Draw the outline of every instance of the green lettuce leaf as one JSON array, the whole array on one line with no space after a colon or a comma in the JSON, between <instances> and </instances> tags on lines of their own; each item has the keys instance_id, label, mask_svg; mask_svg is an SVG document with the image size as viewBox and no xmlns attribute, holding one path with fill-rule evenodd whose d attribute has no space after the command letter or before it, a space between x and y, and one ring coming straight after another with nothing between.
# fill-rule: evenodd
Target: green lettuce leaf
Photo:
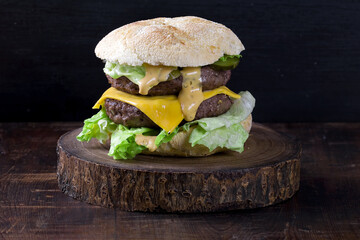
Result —
<instances>
[{"instance_id":1,"label":"green lettuce leaf","mask_svg":"<svg viewBox=\"0 0 360 240\"><path fill-rule=\"evenodd\" d=\"M169 133L164 130L161 131L157 136L155 140L155 144L156 146L160 146L162 143L166 143L170 141L171 141L172 138L177 134L180 129L179 127L176 127L173 132Z\"/></svg>"},{"instance_id":2,"label":"green lettuce leaf","mask_svg":"<svg viewBox=\"0 0 360 240\"><path fill-rule=\"evenodd\" d=\"M112 63L107 61L103 70L105 73L115 79L120 78L118 77L124 76L131 80L135 84L139 85L140 80L144 78L146 74L146 70L144 66L137 66L121 65L117 63ZM177 69L172 71L169 75L168 80L171 80L177 78L181 75L180 71Z\"/></svg>"},{"instance_id":3,"label":"green lettuce leaf","mask_svg":"<svg viewBox=\"0 0 360 240\"><path fill-rule=\"evenodd\" d=\"M135 138L137 134L152 135L159 131L153 129L144 127L138 128L128 128L118 123L118 126L112 134L111 138L110 149L108 155L111 156L115 159L130 159L134 158L137 154L141 153L147 147L139 145L135 142Z\"/></svg>"},{"instance_id":4,"label":"green lettuce leaf","mask_svg":"<svg viewBox=\"0 0 360 240\"><path fill-rule=\"evenodd\" d=\"M224 147L231 150L242 152L243 150L243 145L248 138L248 134L242 126L240 122L246 119L252 111L255 105L255 98L247 91L243 92L240 92L241 98L234 101L233 105L226 113L216 117L200 119L192 122L186 123L183 127L184 130L188 130L191 125L198 124L190 135L189 142L194 146L200 144L205 146L212 150L218 147Z\"/></svg>"},{"instance_id":5,"label":"green lettuce leaf","mask_svg":"<svg viewBox=\"0 0 360 240\"><path fill-rule=\"evenodd\" d=\"M80 141L90 141L93 137L100 141L98 142L105 143L111 136L110 149L108 155L113 157L115 159L129 159L133 158L138 154L142 152L147 147L140 145L138 145L135 141L136 134L140 134L152 136L157 136L155 143L158 146L171 140L174 135L178 132L179 128L176 128L172 133L168 134L164 130L159 133L159 130L144 127L140 128L128 128L120 124L116 124L108 117L104 108L102 108L98 113L94 115L90 118L84 121L84 125L81 133L76 137Z\"/></svg>"},{"instance_id":6,"label":"green lettuce leaf","mask_svg":"<svg viewBox=\"0 0 360 240\"><path fill-rule=\"evenodd\" d=\"M103 70L105 73L115 79L120 78L118 77L124 76L131 80L134 83L138 85L140 80L145 77L145 67L141 66L135 66L123 65L116 63L112 63L107 61Z\"/></svg>"},{"instance_id":7,"label":"green lettuce leaf","mask_svg":"<svg viewBox=\"0 0 360 240\"><path fill-rule=\"evenodd\" d=\"M80 141L87 141L87 142L94 138L98 139L101 143L103 143L107 140L108 140L112 132L114 132L118 125L113 122L113 121L109 119L104 108L102 108L98 113L94 115L90 118L84 121L84 125L82 131L76 138Z\"/></svg>"},{"instance_id":8,"label":"green lettuce leaf","mask_svg":"<svg viewBox=\"0 0 360 240\"><path fill-rule=\"evenodd\" d=\"M211 151L218 147L225 148L235 151L239 152L243 151L244 144L247 139L249 135L247 131L244 129L240 123L232 125L228 128L224 126L220 128L215 129L211 131L206 131L200 127L195 128L191 134L189 140L193 147L198 144L206 146Z\"/></svg>"}]
</instances>

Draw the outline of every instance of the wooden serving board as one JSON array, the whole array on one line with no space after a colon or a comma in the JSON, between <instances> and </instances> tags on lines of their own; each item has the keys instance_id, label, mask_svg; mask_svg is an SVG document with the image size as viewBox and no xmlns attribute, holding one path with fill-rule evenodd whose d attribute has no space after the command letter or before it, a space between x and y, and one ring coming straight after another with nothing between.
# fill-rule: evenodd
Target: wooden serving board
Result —
<instances>
[{"instance_id":1,"label":"wooden serving board","mask_svg":"<svg viewBox=\"0 0 360 240\"><path fill-rule=\"evenodd\" d=\"M300 163L301 147L299 143L260 124L253 124L250 136L245 145L245 151L240 154L232 151L221 153L206 157L187 158L138 155L134 160L115 160L107 155L108 150L95 140L88 142L77 142L76 137L82 129L77 129L69 132L60 137L57 148L58 154L57 176L60 189L66 194L74 198L96 205L116 208L128 211L202 212L208 212L263 207L283 201L292 197L299 188L300 176Z\"/></svg>"}]
</instances>

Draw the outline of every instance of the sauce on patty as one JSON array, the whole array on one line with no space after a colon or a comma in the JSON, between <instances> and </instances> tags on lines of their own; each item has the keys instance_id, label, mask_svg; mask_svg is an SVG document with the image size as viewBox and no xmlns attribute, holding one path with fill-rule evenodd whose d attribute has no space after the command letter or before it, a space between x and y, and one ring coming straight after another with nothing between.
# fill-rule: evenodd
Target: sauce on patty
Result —
<instances>
[{"instance_id":1,"label":"sauce on patty","mask_svg":"<svg viewBox=\"0 0 360 240\"><path fill-rule=\"evenodd\" d=\"M182 112L186 121L192 121L195 117L198 108L204 99L202 92L201 67L185 67L181 72L183 79L182 84L182 88L178 96L178 99L180 103ZM139 87L139 93L142 95L147 95L150 89L158 84L167 80L169 75L172 71L177 69L176 67L162 66L153 66L148 64L144 64L146 70L146 74L144 78L140 80Z\"/></svg>"},{"instance_id":2,"label":"sauce on patty","mask_svg":"<svg viewBox=\"0 0 360 240\"><path fill-rule=\"evenodd\" d=\"M159 84L159 83L167 80L171 71L178 69L176 67L162 66L153 66L148 64L144 64L144 66L146 70L146 74L144 78L140 80L139 85L139 93L142 95L147 95L150 89L155 86Z\"/></svg>"},{"instance_id":3,"label":"sauce on patty","mask_svg":"<svg viewBox=\"0 0 360 240\"><path fill-rule=\"evenodd\" d=\"M203 101L204 97L202 92L201 73L201 67L186 67L181 71L182 77L183 75L182 89L179 94L178 99L179 100L184 118L187 121L192 121L195 117L198 108Z\"/></svg>"}]
</instances>

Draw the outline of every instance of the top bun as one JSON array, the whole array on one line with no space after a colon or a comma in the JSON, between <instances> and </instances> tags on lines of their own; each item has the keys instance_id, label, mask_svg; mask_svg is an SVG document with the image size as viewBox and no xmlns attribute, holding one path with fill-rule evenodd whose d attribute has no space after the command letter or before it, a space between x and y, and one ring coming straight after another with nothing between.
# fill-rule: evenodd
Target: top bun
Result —
<instances>
[{"instance_id":1,"label":"top bun","mask_svg":"<svg viewBox=\"0 0 360 240\"><path fill-rule=\"evenodd\" d=\"M134 22L123 26L114 30L104 37L97 45L95 49L96 56L104 60L135 66L139 66L145 63L153 65L159 65L185 67L194 67L212 64L225 54L230 55L234 55L238 54L245 48L237 36L228 28L221 24L210 21L202 18L190 16L185 17L167 18L158 18Z\"/></svg>"}]
</instances>

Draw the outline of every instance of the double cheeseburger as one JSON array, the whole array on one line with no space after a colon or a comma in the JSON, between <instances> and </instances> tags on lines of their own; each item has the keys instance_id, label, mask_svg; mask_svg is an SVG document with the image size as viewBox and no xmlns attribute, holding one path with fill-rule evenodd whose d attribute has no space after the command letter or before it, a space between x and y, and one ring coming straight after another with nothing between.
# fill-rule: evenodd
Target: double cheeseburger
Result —
<instances>
[{"instance_id":1,"label":"double cheeseburger","mask_svg":"<svg viewBox=\"0 0 360 240\"><path fill-rule=\"evenodd\" d=\"M105 62L104 71L111 87L107 89L93 107L101 111L84 121L83 131L76 137L80 141L90 141L93 137L109 147L109 155L116 159L130 159L139 154L148 154L170 156L205 156L227 150L242 152L252 124L251 114L256 101L249 92L245 91L238 94L231 91L225 85L230 79L232 70L238 65L244 46L235 34L224 25L200 18L187 16L174 18L158 18L131 23L114 30L104 37L95 47L95 55Z\"/></svg>"}]
</instances>

